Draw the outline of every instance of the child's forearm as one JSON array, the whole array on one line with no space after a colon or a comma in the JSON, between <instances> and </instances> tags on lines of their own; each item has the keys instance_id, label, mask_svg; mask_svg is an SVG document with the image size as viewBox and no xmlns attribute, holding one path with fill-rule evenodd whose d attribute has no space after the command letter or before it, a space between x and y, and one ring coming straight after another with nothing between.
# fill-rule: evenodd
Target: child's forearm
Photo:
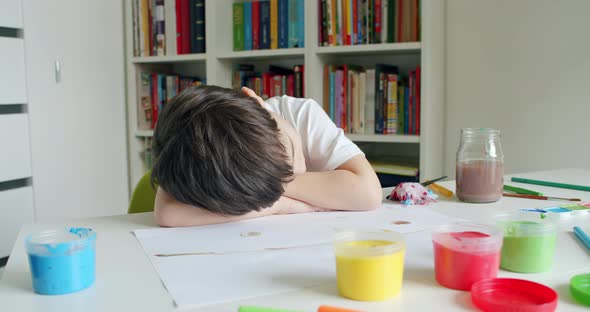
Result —
<instances>
[{"instance_id":1,"label":"child's forearm","mask_svg":"<svg viewBox=\"0 0 590 312\"><path fill-rule=\"evenodd\" d=\"M364 157L356 157L347 162L336 170L323 172L309 172L296 176L293 181L287 185L285 195L295 199L309 203L310 205L337 210L369 210L377 208L380 204L382 200L382 191L378 180L374 172Z\"/></svg>"},{"instance_id":2,"label":"child's forearm","mask_svg":"<svg viewBox=\"0 0 590 312\"><path fill-rule=\"evenodd\" d=\"M262 209L259 211L253 211L243 215L235 216L216 214L201 208L182 203L171 197L166 192L159 188L157 192L154 214L155 220L160 226L169 227L184 227L224 223L256 218L276 214L283 214L302 213L318 211L323 211L323 209L310 205L304 202L283 196L270 207Z\"/></svg>"},{"instance_id":3,"label":"child's forearm","mask_svg":"<svg viewBox=\"0 0 590 312\"><path fill-rule=\"evenodd\" d=\"M251 212L243 215L235 216L217 214L201 208L182 203L173 198L164 191L159 188L157 192L154 213L155 219L159 226L170 227L183 227L204 225L224 223L255 218L270 215L276 213L276 207L272 207Z\"/></svg>"}]
</instances>

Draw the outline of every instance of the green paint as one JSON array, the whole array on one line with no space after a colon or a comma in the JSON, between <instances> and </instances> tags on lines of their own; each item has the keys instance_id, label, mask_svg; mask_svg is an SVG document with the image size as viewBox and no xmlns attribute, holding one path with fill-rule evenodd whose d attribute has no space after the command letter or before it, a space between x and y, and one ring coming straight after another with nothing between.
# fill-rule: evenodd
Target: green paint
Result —
<instances>
[{"instance_id":1,"label":"green paint","mask_svg":"<svg viewBox=\"0 0 590 312\"><path fill-rule=\"evenodd\" d=\"M550 270L553 263L555 243L557 235L554 231L541 234L525 235L527 233L519 233L518 227L522 225L530 226L536 224L536 222L520 221L505 223L505 233L501 255L501 268L510 271L524 273L533 273L544 272Z\"/></svg>"}]
</instances>

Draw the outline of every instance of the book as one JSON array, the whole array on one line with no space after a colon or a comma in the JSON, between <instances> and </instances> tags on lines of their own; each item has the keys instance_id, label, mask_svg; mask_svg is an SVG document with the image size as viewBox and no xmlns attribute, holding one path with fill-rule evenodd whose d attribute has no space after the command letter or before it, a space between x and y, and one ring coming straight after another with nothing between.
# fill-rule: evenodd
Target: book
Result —
<instances>
[{"instance_id":1,"label":"book","mask_svg":"<svg viewBox=\"0 0 590 312\"><path fill-rule=\"evenodd\" d=\"M419 168L418 164L414 161L408 158L396 157L391 157L387 158L383 158L371 159L370 163L374 170L379 173L391 174L405 176L412 176L414 177L418 175Z\"/></svg>"},{"instance_id":2,"label":"book","mask_svg":"<svg viewBox=\"0 0 590 312\"><path fill-rule=\"evenodd\" d=\"M195 8L194 33L191 39L191 53L205 53L206 49L206 45L205 36L206 32L205 25L205 0L196 0L195 4Z\"/></svg>"},{"instance_id":3,"label":"book","mask_svg":"<svg viewBox=\"0 0 590 312\"><path fill-rule=\"evenodd\" d=\"M251 7L252 13L252 23L251 21L252 27L252 49L256 50L260 49L260 37L261 39L260 32L260 1L258 0L253 0L251 4L252 8Z\"/></svg>"},{"instance_id":4,"label":"book","mask_svg":"<svg viewBox=\"0 0 590 312\"><path fill-rule=\"evenodd\" d=\"M303 65L295 65L293 69L294 73L294 85L295 83L293 96L296 97L301 98L304 96L303 81L304 76L303 73Z\"/></svg>"},{"instance_id":5,"label":"book","mask_svg":"<svg viewBox=\"0 0 590 312\"><path fill-rule=\"evenodd\" d=\"M398 106L397 108L398 100L398 90L397 92L398 84L398 78L397 74L387 74L387 121L386 134L393 134L398 133L397 125L398 113Z\"/></svg>"},{"instance_id":6,"label":"book","mask_svg":"<svg viewBox=\"0 0 590 312\"><path fill-rule=\"evenodd\" d=\"M138 99L137 122L138 122L137 126L139 130L147 130L152 129L152 121L153 115L152 111L151 88L151 77L150 73L142 71L138 71L137 76L137 89Z\"/></svg>"},{"instance_id":7,"label":"book","mask_svg":"<svg viewBox=\"0 0 590 312\"><path fill-rule=\"evenodd\" d=\"M366 92L367 94L366 85L366 72L361 72L358 77L359 89L358 100L359 104L358 113L359 119L358 134L362 134L366 133L365 124L366 126Z\"/></svg>"},{"instance_id":8,"label":"book","mask_svg":"<svg viewBox=\"0 0 590 312\"><path fill-rule=\"evenodd\" d=\"M154 31L155 38L155 55L160 56L164 56L166 48L165 27L165 15L164 0L155 0L153 20L155 27L155 33Z\"/></svg>"},{"instance_id":9,"label":"book","mask_svg":"<svg viewBox=\"0 0 590 312\"><path fill-rule=\"evenodd\" d=\"M150 36L149 27L150 23L149 16L149 4L148 0L141 0L139 9L140 13L140 31L142 35L140 37L140 56L147 56L151 55L150 51Z\"/></svg>"},{"instance_id":10,"label":"book","mask_svg":"<svg viewBox=\"0 0 590 312\"><path fill-rule=\"evenodd\" d=\"M252 2L246 1L244 3L243 1L243 6L244 36L244 50L252 50L253 39L252 28Z\"/></svg>"},{"instance_id":11,"label":"book","mask_svg":"<svg viewBox=\"0 0 590 312\"><path fill-rule=\"evenodd\" d=\"M398 67L389 65L381 64L376 64L375 71L375 133L380 134L385 134L384 128L386 120L386 108L384 105L384 93L386 92L385 88L385 79L387 74L398 74Z\"/></svg>"},{"instance_id":12,"label":"book","mask_svg":"<svg viewBox=\"0 0 590 312\"><path fill-rule=\"evenodd\" d=\"M177 16L177 32L178 30L177 39L177 50L178 54L190 54L190 35L191 37L190 28L190 0L177 0L177 8L176 12Z\"/></svg>"},{"instance_id":13,"label":"book","mask_svg":"<svg viewBox=\"0 0 590 312\"><path fill-rule=\"evenodd\" d=\"M132 1L132 5L133 35L133 56L140 56L139 40L140 36L139 27L140 23L139 18L140 15L138 9L139 11L139 0L134 0Z\"/></svg>"},{"instance_id":14,"label":"book","mask_svg":"<svg viewBox=\"0 0 590 312\"><path fill-rule=\"evenodd\" d=\"M271 34L270 36L271 31L270 12L270 2L262 0L260 3L260 30L259 49L271 49Z\"/></svg>"},{"instance_id":15,"label":"book","mask_svg":"<svg viewBox=\"0 0 590 312\"><path fill-rule=\"evenodd\" d=\"M334 8L333 4L335 0L326 0L326 16L327 22L326 20L327 34L327 45L332 46L335 44L335 29L334 16L335 16L334 12Z\"/></svg>"},{"instance_id":16,"label":"book","mask_svg":"<svg viewBox=\"0 0 590 312\"><path fill-rule=\"evenodd\" d=\"M375 134L375 73L375 69L367 69L366 72L366 81L365 106L365 134Z\"/></svg>"},{"instance_id":17,"label":"book","mask_svg":"<svg viewBox=\"0 0 590 312\"><path fill-rule=\"evenodd\" d=\"M305 5L304 0L296 0L297 2L297 31L298 43L297 47L301 48L305 47Z\"/></svg>"},{"instance_id":18,"label":"book","mask_svg":"<svg viewBox=\"0 0 590 312\"><path fill-rule=\"evenodd\" d=\"M387 7L388 11L387 16L388 16L387 25L387 37L386 42L391 42L389 43L395 42L396 22L396 13L397 5L396 1L401 1L399 0L384 0L388 2Z\"/></svg>"},{"instance_id":19,"label":"book","mask_svg":"<svg viewBox=\"0 0 590 312\"><path fill-rule=\"evenodd\" d=\"M166 41L165 46L165 55L177 55L177 32L176 28L177 24L176 19L176 0L164 0L165 18L164 16L165 32L165 37Z\"/></svg>"},{"instance_id":20,"label":"book","mask_svg":"<svg viewBox=\"0 0 590 312\"><path fill-rule=\"evenodd\" d=\"M244 4L240 2L234 2L233 5L233 47L234 51L240 51L244 50Z\"/></svg>"},{"instance_id":21,"label":"book","mask_svg":"<svg viewBox=\"0 0 590 312\"><path fill-rule=\"evenodd\" d=\"M287 0L288 6L287 10L288 12L288 30L287 28L288 34L287 33L288 40L288 48L299 47L298 28L298 15L297 0Z\"/></svg>"},{"instance_id":22,"label":"book","mask_svg":"<svg viewBox=\"0 0 590 312\"><path fill-rule=\"evenodd\" d=\"M336 75L335 70L332 65L328 67L330 67L329 72L329 85L330 83L329 90L329 98L330 96L329 103L329 110L328 112L331 120L335 122L336 110Z\"/></svg>"},{"instance_id":23,"label":"book","mask_svg":"<svg viewBox=\"0 0 590 312\"><path fill-rule=\"evenodd\" d=\"M271 45L270 48L272 49L276 49L279 47L278 42L278 37L279 39L278 33L279 23L278 4L278 0L270 0L270 41Z\"/></svg>"},{"instance_id":24,"label":"book","mask_svg":"<svg viewBox=\"0 0 590 312\"><path fill-rule=\"evenodd\" d=\"M421 109L421 68L417 67L415 71L416 75L416 84L415 82L416 88L415 96L416 108L416 133L414 134L420 135Z\"/></svg>"},{"instance_id":25,"label":"book","mask_svg":"<svg viewBox=\"0 0 590 312\"><path fill-rule=\"evenodd\" d=\"M288 25L289 21L288 8L288 4L287 0L278 0L278 48L289 48L288 35Z\"/></svg>"}]
</instances>

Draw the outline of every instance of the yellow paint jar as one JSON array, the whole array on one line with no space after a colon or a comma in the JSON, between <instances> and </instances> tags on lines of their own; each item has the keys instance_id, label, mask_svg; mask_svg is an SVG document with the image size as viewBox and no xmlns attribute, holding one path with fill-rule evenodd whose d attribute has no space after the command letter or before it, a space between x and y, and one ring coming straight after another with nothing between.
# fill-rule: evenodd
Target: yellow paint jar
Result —
<instances>
[{"instance_id":1,"label":"yellow paint jar","mask_svg":"<svg viewBox=\"0 0 590 312\"><path fill-rule=\"evenodd\" d=\"M340 295L354 300L367 301L377 301L389 299L399 293L402 285L405 249L403 237L399 233L382 231L342 231L334 235L334 249L336 260L337 283Z\"/></svg>"}]
</instances>

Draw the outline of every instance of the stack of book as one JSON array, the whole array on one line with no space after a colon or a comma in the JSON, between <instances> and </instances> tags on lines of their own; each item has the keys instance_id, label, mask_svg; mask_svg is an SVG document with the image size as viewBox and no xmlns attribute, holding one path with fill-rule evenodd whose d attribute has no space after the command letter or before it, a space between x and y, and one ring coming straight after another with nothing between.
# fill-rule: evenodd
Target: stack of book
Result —
<instances>
[{"instance_id":1,"label":"stack of book","mask_svg":"<svg viewBox=\"0 0 590 312\"><path fill-rule=\"evenodd\" d=\"M133 42L134 56L159 56L198 53L205 53L206 48L205 41L205 0L132 0L133 28Z\"/></svg>"},{"instance_id":2,"label":"stack of book","mask_svg":"<svg viewBox=\"0 0 590 312\"><path fill-rule=\"evenodd\" d=\"M365 69L360 66L346 64L342 65L332 65L326 64L324 68L323 108L337 126L343 129L346 133L361 134L420 134L420 67L410 70L407 75L401 75L397 66L377 64L374 69Z\"/></svg>"},{"instance_id":3,"label":"stack of book","mask_svg":"<svg viewBox=\"0 0 590 312\"><path fill-rule=\"evenodd\" d=\"M420 0L318 0L319 22L319 46L353 45L377 43L408 42L420 41Z\"/></svg>"},{"instance_id":4,"label":"stack of book","mask_svg":"<svg viewBox=\"0 0 590 312\"><path fill-rule=\"evenodd\" d=\"M253 90L264 99L270 98L276 96L289 95L287 96L304 97L304 85L303 81L304 65L295 65L292 69L270 65L268 71L263 73L255 72L255 65L245 64L238 64L234 70L232 78L232 88L237 89L245 86Z\"/></svg>"},{"instance_id":5,"label":"stack of book","mask_svg":"<svg viewBox=\"0 0 590 312\"><path fill-rule=\"evenodd\" d=\"M175 75L170 75L159 73L139 72L137 77L138 93L138 130L149 130L154 128L157 121L159 112L161 111L168 101L185 88L192 86L197 86L205 83L198 78L186 77L182 77Z\"/></svg>"},{"instance_id":6,"label":"stack of book","mask_svg":"<svg viewBox=\"0 0 590 312\"><path fill-rule=\"evenodd\" d=\"M234 2L233 7L233 47L234 51L304 47L304 0L249 0Z\"/></svg>"},{"instance_id":7,"label":"stack of book","mask_svg":"<svg viewBox=\"0 0 590 312\"><path fill-rule=\"evenodd\" d=\"M419 174L418 163L414 160L406 158L396 157L388 157L390 158L370 159L370 162L380 181L382 187L391 187L403 182L419 182Z\"/></svg>"}]
</instances>

